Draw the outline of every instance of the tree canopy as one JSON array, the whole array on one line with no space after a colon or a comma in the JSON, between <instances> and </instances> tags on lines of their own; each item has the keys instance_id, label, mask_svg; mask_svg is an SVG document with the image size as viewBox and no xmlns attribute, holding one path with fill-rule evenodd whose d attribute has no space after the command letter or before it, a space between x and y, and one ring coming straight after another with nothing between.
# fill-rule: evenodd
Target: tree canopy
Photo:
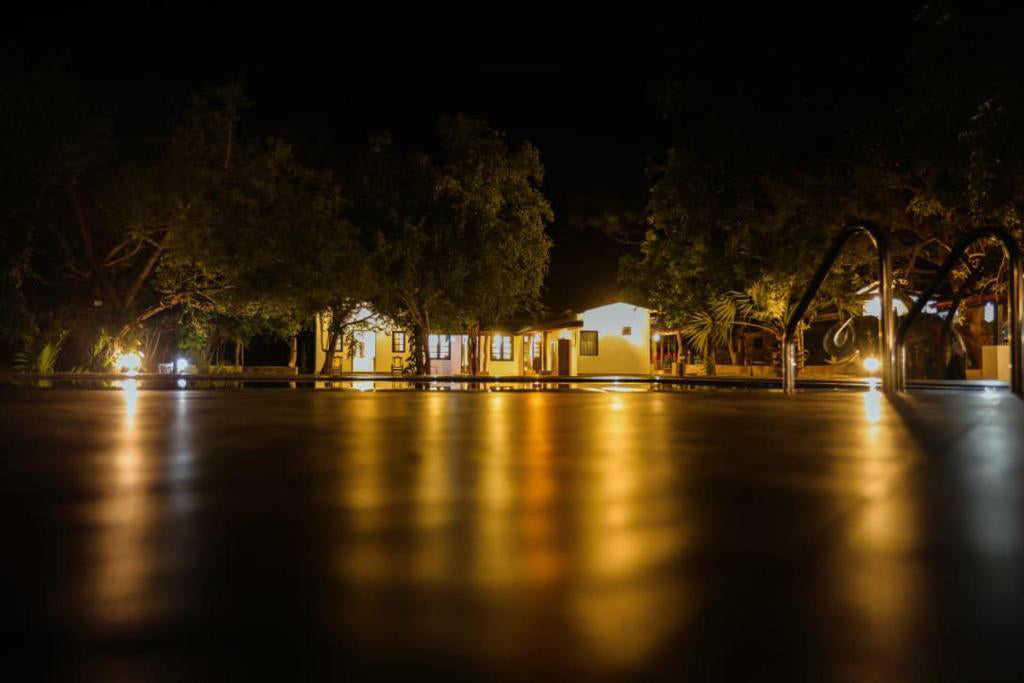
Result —
<instances>
[{"instance_id":1,"label":"tree canopy","mask_svg":"<svg viewBox=\"0 0 1024 683\"><path fill-rule=\"evenodd\" d=\"M757 300L768 289L780 290L774 300L793 301L834 234L847 222L866 219L886 227L894 236L897 295L909 300L944 259L954 241L974 225L1003 224L1021 237L1024 97L1017 75L1023 63L1008 21L990 6L981 11L961 4L930 3L904 15L894 9L891 23L906 25L892 36L879 35L870 43L825 34L801 39L838 41L823 63L808 62L806 44L797 49L769 34L737 47L732 59L743 66L713 84L700 78L701 54L721 38L712 32L683 43L660 86L661 102L674 131L671 147L652 163L646 230L638 254L623 260L620 277L641 301L658 310L666 327L707 330L714 311L730 313L717 320L758 322L753 309L728 302ZM873 253L864 242L845 255L826 284L821 303L842 306L849 296L876 280ZM1000 250L982 242L955 273L951 291L970 281L974 292L1001 288ZM980 268L989 275L970 280Z\"/></svg>"}]
</instances>

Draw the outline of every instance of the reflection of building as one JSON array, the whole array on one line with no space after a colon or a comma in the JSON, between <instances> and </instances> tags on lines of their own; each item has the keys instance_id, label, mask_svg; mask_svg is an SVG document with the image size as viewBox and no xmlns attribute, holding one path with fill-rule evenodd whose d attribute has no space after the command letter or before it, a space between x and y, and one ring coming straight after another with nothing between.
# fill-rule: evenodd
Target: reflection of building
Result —
<instances>
[{"instance_id":1,"label":"reflection of building","mask_svg":"<svg viewBox=\"0 0 1024 683\"><path fill-rule=\"evenodd\" d=\"M650 310L624 303L613 303L529 325L519 330L493 330L480 332L479 341L481 374L493 376L538 375L557 375L562 376L620 374L649 374L651 370ZM332 365L333 370L340 373L400 373L411 356L411 332L367 311L348 343L338 340ZM444 376L469 373L469 337L464 334L436 334L429 335L431 374ZM326 355L327 336L322 316L318 316L316 328L316 369L322 368Z\"/></svg>"}]
</instances>

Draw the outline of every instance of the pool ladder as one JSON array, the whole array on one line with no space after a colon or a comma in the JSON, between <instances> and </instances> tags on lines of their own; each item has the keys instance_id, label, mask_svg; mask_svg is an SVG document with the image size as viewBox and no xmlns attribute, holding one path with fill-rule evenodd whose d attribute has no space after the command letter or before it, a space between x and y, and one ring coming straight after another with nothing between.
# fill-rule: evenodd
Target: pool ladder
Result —
<instances>
[{"instance_id":1,"label":"pool ladder","mask_svg":"<svg viewBox=\"0 0 1024 683\"><path fill-rule=\"evenodd\" d=\"M787 393L794 393L797 368L795 341L796 331L818 291L849 240L859 234L866 234L875 246L878 257L881 309L879 322L881 349L881 383L883 392L892 393L906 390L906 338L911 326L968 248L978 240L989 237L999 240L1010 264L1008 295L1010 326L1010 390L1019 397L1024 398L1024 293L1024 260L1019 246L1011 235L1002 227L985 227L974 230L958 241L928 286L918 297L897 329L893 298L892 256L889 237L884 230L868 222L857 222L845 228L834 238L828 251L788 319L784 332L782 347L783 390Z\"/></svg>"}]
</instances>

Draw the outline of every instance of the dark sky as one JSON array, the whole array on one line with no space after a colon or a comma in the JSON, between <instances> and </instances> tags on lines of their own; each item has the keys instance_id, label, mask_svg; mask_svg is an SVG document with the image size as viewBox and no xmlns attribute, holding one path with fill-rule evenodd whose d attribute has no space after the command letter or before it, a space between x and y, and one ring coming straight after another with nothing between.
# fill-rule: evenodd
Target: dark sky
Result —
<instances>
[{"instance_id":1,"label":"dark sky","mask_svg":"<svg viewBox=\"0 0 1024 683\"><path fill-rule=\"evenodd\" d=\"M573 9L439 15L331 13L296 8L290 15L281 4L264 13L253 6L235 14L212 16L208 10L178 6L161 14L103 16L93 11L10 20L5 32L18 43L68 54L72 68L93 96L118 103L118 131L125 138L159 132L172 110L171 104L201 86L241 78L255 105L247 121L250 133L281 135L295 144L302 160L316 164L334 164L374 133L388 130L400 145L427 144L439 114L460 113L483 118L515 140L528 140L539 148L546 171L545 189L557 216L550 232L556 243L544 301L553 311L614 297L618 259L628 248L579 223L609 206L642 209L649 184L644 171L649 157L665 151L671 134L652 93L652 83L686 59L684 68L711 87L727 89L736 78L768 73L781 84L822 81L823 73L868 25L867 43L900 34L908 13L892 10L841 17L807 14L738 15L733 7L674 17L602 15L586 4Z\"/></svg>"}]
</instances>

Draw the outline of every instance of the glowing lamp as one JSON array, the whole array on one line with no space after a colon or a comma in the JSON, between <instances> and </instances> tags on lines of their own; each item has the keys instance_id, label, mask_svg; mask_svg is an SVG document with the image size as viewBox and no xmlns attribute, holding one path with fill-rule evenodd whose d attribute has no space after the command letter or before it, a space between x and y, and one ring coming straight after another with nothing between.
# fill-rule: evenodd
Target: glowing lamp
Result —
<instances>
[{"instance_id":1,"label":"glowing lamp","mask_svg":"<svg viewBox=\"0 0 1024 683\"><path fill-rule=\"evenodd\" d=\"M655 333L652 338L653 338L653 341L658 342L661 340L661 334L659 333Z\"/></svg>"},{"instance_id":2,"label":"glowing lamp","mask_svg":"<svg viewBox=\"0 0 1024 683\"><path fill-rule=\"evenodd\" d=\"M141 353L130 352L121 354L117 360L117 367L120 372L127 375L134 375L138 373L141 368Z\"/></svg>"},{"instance_id":3,"label":"glowing lamp","mask_svg":"<svg viewBox=\"0 0 1024 683\"><path fill-rule=\"evenodd\" d=\"M881 365L879 359L872 357L868 357L864 359L863 364L865 370L872 373L877 371Z\"/></svg>"},{"instance_id":4,"label":"glowing lamp","mask_svg":"<svg viewBox=\"0 0 1024 683\"><path fill-rule=\"evenodd\" d=\"M184 373L188 366L188 360L184 358L179 357L175 362L175 370L178 375Z\"/></svg>"},{"instance_id":5,"label":"glowing lamp","mask_svg":"<svg viewBox=\"0 0 1024 683\"><path fill-rule=\"evenodd\" d=\"M990 301L985 304L984 309L984 320L988 323L992 323L995 319L995 314L996 312L994 303Z\"/></svg>"}]
</instances>

